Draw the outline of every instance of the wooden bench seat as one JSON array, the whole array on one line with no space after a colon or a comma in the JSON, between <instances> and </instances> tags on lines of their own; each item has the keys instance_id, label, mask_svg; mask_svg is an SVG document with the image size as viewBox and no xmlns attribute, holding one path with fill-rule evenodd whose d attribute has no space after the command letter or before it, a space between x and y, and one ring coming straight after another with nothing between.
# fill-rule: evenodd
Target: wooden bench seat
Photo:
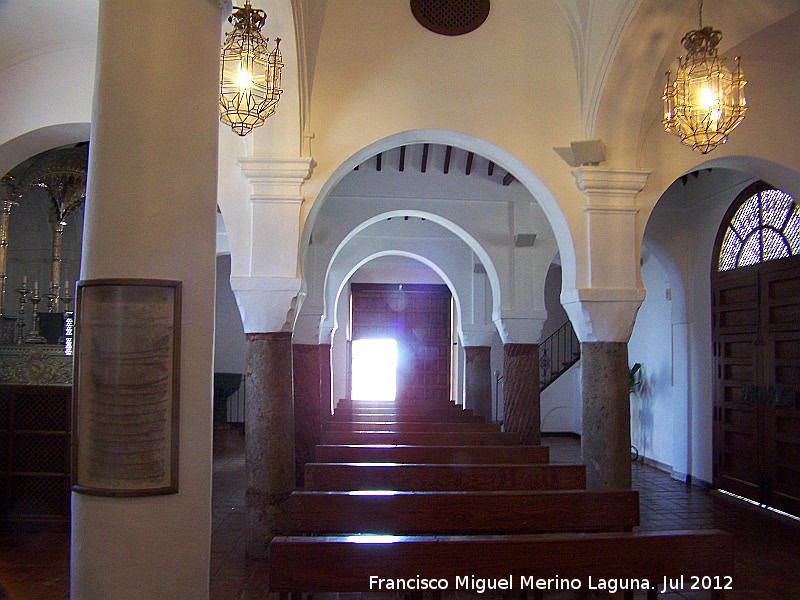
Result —
<instances>
[{"instance_id":1,"label":"wooden bench seat","mask_svg":"<svg viewBox=\"0 0 800 600\"><path fill-rule=\"evenodd\" d=\"M550 589L572 589L578 579L583 593L589 592L589 585L616 584L643 585L645 581L656 588L647 592L648 598L656 598L665 579L678 581L682 575L687 586L692 583L691 576L709 576L712 582L724 586L732 574L734 558L731 536L721 531L631 532L629 533L572 533L489 536L331 536L275 537L271 543L269 582L271 592L368 592L387 591L387 581L411 583L418 591L418 578L440 581L447 590L477 591L481 582L497 585L500 578L509 578L510 589L532 589L539 598L542 592L536 589L536 580L550 580L571 586ZM719 590L714 597L724 599L724 590ZM634 595L626 592L626 599Z\"/></svg>"},{"instance_id":2,"label":"wooden bench seat","mask_svg":"<svg viewBox=\"0 0 800 600\"><path fill-rule=\"evenodd\" d=\"M390 401L366 400L354 400L345 398L338 401L335 408L369 409L420 410L464 410L463 405L457 404L449 400L443 401L423 401L410 399Z\"/></svg>"},{"instance_id":3,"label":"wooden bench seat","mask_svg":"<svg viewBox=\"0 0 800 600\"><path fill-rule=\"evenodd\" d=\"M293 535L308 534L373 533L380 534L487 534L583 531L629 531L639 524L639 496L637 491L574 491L394 492L389 495L376 495L369 493L305 491L293 493L290 498L290 530Z\"/></svg>"},{"instance_id":4,"label":"wooden bench seat","mask_svg":"<svg viewBox=\"0 0 800 600\"><path fill-rule=\"evenodd\" d=\"M311 491L388 490L407 491L437 491L546 490L585 489L586 481L584 465L528 464L455 465L443 464L350 463L307 463L305 467L305 489Z\"/></svg>"},{"instance_id":5,"label":"wooden bench seat","mask_svg":"<svg viewBox=\"0 0 800 600\"><path fill-rule=\"evenodd\" d=\"M398 445L510 445L519 444L520 438L518 434L506 432L467 432L449 431L427 432L380 432L348 431L344 432L328 431L323 431L321 435L321 445L350 445L354 444L367 445L383 444Z\"/></svg>"},{"instance_id":6,"label":"wooden bench seat","mask_svg":"<svg viewBox=\"0 0 800 600\"><path fill-rule=\"evenodd\" d=\"M545 446L419 446L397 445L320 445L315 448L315 462L327 463L343 462L393 462L397 463L490 464L495 463L510 464L531 463L549 463L549 447Z\"/></svg>"},{"instance_id":7,"label":"wooden bench seat","mask_svg":"<svg viewBox=\"0 0 800 600\"><path fill-rule=\"evenodd\" d=\"M376 412L372 411L361 411L337 410L332 416L331 421L360 421L365 422L390 420L412 422L427 422L431 421L446 422L466 422L481 423L486 422L484 418L474 414L470 411L431 411L427 412L387 411Z\"/></svg>"},{"instance_id":8,"label":"wooden bench seat","mask_svg":"<svg viewBox=\"0 0 800 600\"><path fill-rule=\"evenodd\" d=\"M359 421L355 422L349 421L329 421L323 425L324 431L377 431L402 432L436 432L444 430L458 432L500 432L502 427L498 424L479 422L459 422L447 423L427 421L419 422L395 421L390 419L385 421L367 422Z\"/></svg>"}]
</instances>

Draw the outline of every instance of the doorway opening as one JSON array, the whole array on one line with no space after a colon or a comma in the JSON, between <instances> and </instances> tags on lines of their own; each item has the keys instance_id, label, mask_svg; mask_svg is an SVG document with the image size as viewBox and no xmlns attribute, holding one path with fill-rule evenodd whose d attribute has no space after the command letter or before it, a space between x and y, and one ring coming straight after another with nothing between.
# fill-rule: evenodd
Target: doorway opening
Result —
<instances>
[{"instance_id":1,"label":"doorway opening","mask_svg":"<svg viewBox=\"0 0 800 600\"><path fill-rule=\"evenodd\" d=\"M393 339L360 339L352 341L352 378L351 399L356 400L372 400L390 402L395 400L397 388L396 380L397 366L397 342Z\"/></svg>"}]
</instances>

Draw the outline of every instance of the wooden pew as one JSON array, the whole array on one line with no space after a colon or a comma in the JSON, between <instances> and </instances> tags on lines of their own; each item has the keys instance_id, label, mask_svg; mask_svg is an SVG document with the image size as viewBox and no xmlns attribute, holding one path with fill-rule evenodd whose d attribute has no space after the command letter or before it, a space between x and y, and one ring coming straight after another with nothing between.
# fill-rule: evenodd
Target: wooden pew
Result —
<instances>
[{"instance_id":1,"label":"wooden pew","mask_svg":"<svg viewBox=\"0 0 800 600\"><path fill-rule=\"evenodd\" d=\"M545 490L585 489L586 482L584 465L541 464L473 465L370 463L307 463L305 467L305 489L311 491L387 490L408 491L438 491Z\"/></svg>"},{"instance_id":2,"label":"wooden pew","mask_svg":"<svg viewBox=\"0 0 800 600\"><path fill-rule=\"evenodd\" d=\"M491 534L584 531L629 531L639 524L639 496L637 491L573 491L395 492L379 495L369 493L305 491L293 493L290 498L290 530L294 535L313 534L371 533L380 534Z\"/></svg>"},{"instance_id":3,"label":"wooden pew","mask_svg":"<svg viewBox=\"0 0 800 600\"><path fill-rule=\"evenodd\" d=\"M377 446L359 445L320 445L315 448L316 463L383 462L406 463L483 464L499 463L504 464L541 463L549 463L549 447L545 446L416 446L391 445Z\"/></svg>"},{"instance_id":4,"label":"wooden pew","mask_svg":"<svg viewBox=\"0 0 800 600\"><path fill-rule=\"evenodd\" d=\"M390 419L383 421L372 422L330 421L323 425L323 431L385 431L402 433L403 432L433 432L444 431L465 432L500 432L502 427L498 424L479 422L460 422L448 423L425 421L419 422L396 421Z\"/></svg>"},{"instance_id":5,"label":"wooden pew","mask_svg":"<svg viewBox=\"0 0 800 600\"><path fill-rule=\"evenodd\" d=\"M366 445L385 444L396 445L513 445L519 444L519 435L506 432L457 432L459 431L389 433L385 432L348 432L323 431L321 435L321 445L349 445L353 444Z\"/></svg>"},{"instance_id":6,"label":"wooden pew","mask_svg":"<svg viewBox=\"0 0 800 600\"><path fill-rule=\"evenodd\" d=\"M379 408L410 409L408 408L421 409L440 409L463 410L463 406L449 400L427 401L408 399L391 401L371 400L356 400L344 398L337 401L336 408L351 408L360 409Z\"/></svg>"},{"instance_id":7,"label":"wooden pew","mask_svg":"<svg viewBox=\"0 0 800 600\"><path fill-rule=\"evenodd\" d=\"M729 584L734 562L732 537L721 531L631 532L629 533L572 533L489 536L295 536L274 538L270 546L269 590L285 595L291 592L385 592L389 581L395 584L390 591L403 588L418 592L425 582L436 586L435 594L444 590L479 591L480 584L489 584L496 588L500 579L508 578L508 588L533 590L536 597L541 597L541 590L536 589L536 580L551 580L549 590L573 589L577 584L585 598L592 586L618 584L640 587L646 583L654 588L647 591L648 600L657 598L665 579L676 581L683 577L687 587L694 581L690 577L709 577L709 582L723 587ZM724 589L714 591L714 598L724 598ZM624 597L633 599L633 591L627 590Z\"/></svg>"},{"instance_id":8,"label":"wooden pew","mask_svg":"<svg viewBox=\"0 0 800 600\"><path fill-rule=\"evenodd\" d=\"M367 411L337 410L328 422L343 421L359 421L363 422L392 420L410 422L427 422L431 421L444 422L461 422L484 423L485 419L468 411L455 412L450 410L442 411L433 410L428 412L386 411Z\"/></svg>"}]
</instances>

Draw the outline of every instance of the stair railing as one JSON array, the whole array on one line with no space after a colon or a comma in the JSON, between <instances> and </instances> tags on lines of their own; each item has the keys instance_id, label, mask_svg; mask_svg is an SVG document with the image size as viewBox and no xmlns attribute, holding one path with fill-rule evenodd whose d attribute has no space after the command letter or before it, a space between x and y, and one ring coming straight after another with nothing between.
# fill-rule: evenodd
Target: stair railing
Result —
<instances>
[{"instance_id":1,"label":"stair railing","mask_svg":"<svg viewBox=\"0 0 800 600\"><path fill-rule=\"evenodd\" d=\"M539 346L540 386L540 391L543 390L565 372L580 359L580 343L570 321L569 320L543 342Z\"/></svg>"}]
</instances>

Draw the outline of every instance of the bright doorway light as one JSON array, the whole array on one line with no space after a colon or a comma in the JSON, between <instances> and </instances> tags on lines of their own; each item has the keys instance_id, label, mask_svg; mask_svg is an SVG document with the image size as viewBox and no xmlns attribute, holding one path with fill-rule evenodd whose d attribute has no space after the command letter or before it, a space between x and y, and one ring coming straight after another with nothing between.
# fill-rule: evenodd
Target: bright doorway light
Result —
<instances>
[{"instance_id":1,"label":"bright doorway light","mask_svg":"<svg viewBox=\"0 0 800 600\"><path fill-rule=\"evenodd\" d=\"M362 339L352 341L352 384L351 397L355 400L375 400L391 402L395 400L396 390L397 344L395 339Z\"/></svg>"}]
</instances>

